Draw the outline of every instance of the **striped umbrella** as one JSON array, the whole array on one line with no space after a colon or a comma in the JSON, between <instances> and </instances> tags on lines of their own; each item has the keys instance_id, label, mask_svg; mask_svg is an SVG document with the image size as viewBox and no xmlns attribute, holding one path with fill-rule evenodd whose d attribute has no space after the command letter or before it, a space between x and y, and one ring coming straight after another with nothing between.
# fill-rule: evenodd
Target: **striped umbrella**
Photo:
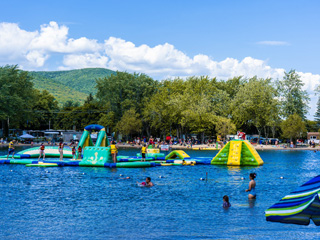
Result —
<instances>
[{"instance_id":1,"label":"striped umbrella","mask_svg":"<svg viewBox=\"0 0 320 240\"><path fill-rule=\"evenodd\" d=\"M268 221L286 223L296 224L303 225L309 225L311 218L315 224L315 225L320 226L320 202L319 198L320 194L320 175L319 175L301 186L300 187L283 198L277 203L272 206L265 211L266 219Z\"/></svg>"}]
</instances>

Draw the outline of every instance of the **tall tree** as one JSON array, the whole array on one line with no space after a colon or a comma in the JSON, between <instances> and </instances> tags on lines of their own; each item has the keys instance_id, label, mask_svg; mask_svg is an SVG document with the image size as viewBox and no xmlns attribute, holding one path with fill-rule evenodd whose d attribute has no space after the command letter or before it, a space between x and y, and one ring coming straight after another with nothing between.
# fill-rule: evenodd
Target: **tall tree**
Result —
<instances>
[{"instance_id":1,"label":"tall tree","mask_svg":"<svg viewBox=\"0 0 320 240\"><path fill-rule=\"evenodd\" d=\"M309 132L317 132L319 128L319 127L316 121L309 120L305 120L304 122L307 130Z\"/></svg>"},{"instance_id":2,"label":"tall tree","mask_svg":"<svg viewBox=\"0 0 320 240\"><path fill-rule=\"evenodd\" d=\"M247 83L247 79L246 79L241 76L237 76L239 77L234 77L225 81L221 81L217 82L218 86L218 88L225 91L229 96L232 100L235 97L239 90L241 86L245 85Z\"/></svg>"},{"instance_id":3,"label":"tall tree","mask_svg":"<svg viewBox=\"0 0 320 240\"><path fill-rule=\"evenodd\" d=\"M18 65L12 66L6 65L8 66L0 67L0 120L2 124L4 131L4 135L7 136L8 134L8 127L19 127L21 122L25 121L31 113L31 109L34 98L33 93L33 85L31 81L31 77L29 76L28 72L19 70Z\"/></svg>"},{"instance_id":4,"label":"tall tree","mask_svg":"<svg viewBox=\"0 0 320 240\"><path fill-rule=\"evenodd\" d=\"M283 137L286 138L290 139L290 141L292 141L296 142L296 139L305 136L305 135L307 131L304 123L301 117L296 113L292 115L291 115L285 120L281 123L281 128Z\"/></svg>"},{"instance_id":5,"label":"tall tree","mask_svg":"<svg viewBox=\"0 0 320 240\"><path fill-rule=\"evenodd\" d=\"M35 129L48 129L50 124L50 128L53 127L56 114L54 113L59 110L58 106L58 102L55 99L53 95L51 94L46 90L44 90L41 92L35 88L34 93L35 99L32 108L33 113L33 117L30 123L31 123L31 127Z\"/></svg>"},{"instance_id":6,"label":"tall tree","mask_svg":"<svg viewBox=\"0 0 320 240\"><path fill-rule=\"evenodd\" d=\"M275 88L271 85L271 79L258 79L257 77L253 77L245 84L241 87L235 97L232 101L232 118L238 127L240 127L244 124L253 126L257 129L259 136L260 136L265 126L271 123L272 118L277 117L278 111L278 107L277 109L278 102L276 98L276 92Z\"/></svg>"},{"instance_id":7,"label":"tall tree","mask_svg":"<svg viewBox=\"0 0 320 240\"><path fill-rule=\"evenodd\" d=\"M317 96L318 94L317 108L316 112L314 116L316 118L314 118L317 123L319 129L320 127L320 85L318 85L315 90L316 94Z\"/></svg>"},{"instance_id":8,"label":"tall tree","mask_svg":"<svg viewBox=\"0 0 320 240\"><path fill-rule=\"evenodd\" d=\"M141 131L142 126L142 122L140 118L140 114L139 114L134 110L136 109L128 109L123 115L120 121L118 122L116 127L118 131L122 134L124 134L128 138L131 134L138 133Z\"/></svg>"},{"instance_id":9,"label":"tall tree","mask_svg":"<svg viewBox=\"0 0 320 240\"><path fill-rule=\"evenodd\" d=\"M295 70L290 70L287 74L287 72L284 73L285 75L281 81L278 81L278 88L280 96L282 108L282 116L286 118L293 114L298 114L301 118L305 119L308 109L308 103L310 100L307 91L303 90L304 83L302 82L300 77Z\"/></svg>"},{"instance_id":10,"label":"tall tree","mask_svg":"<svg viewBox=\"0 0 320 240\"><path fill-rule=\"evenodd\" d=\"M225 139L227 135L236 133L236 128L235 124L232 123L231 119L226 118L222 117L218 117L216 124L216 125L215 129L218 135L221 135L222 138Z\"/></svg>"},{"instance_id":11,"label":"tall tree","mask_svg":"<svg viewBox=\"0 0 320 240\"><path fill-rule=\"evenodd\" d=\"M111 107L111 111L115 112L115 118L118 122L122 116L125 111L135 107L137 113L141 114L142 113L145 102L150 100L150 98L154 93L158 84L156 81L146 75L142 74L132 74L125 72L116 72L118 73L109 76L105 78L101 78L96 81L97 94L97 98L100 103L104 105L107 104Z\"/></svg>"}]
</instances>

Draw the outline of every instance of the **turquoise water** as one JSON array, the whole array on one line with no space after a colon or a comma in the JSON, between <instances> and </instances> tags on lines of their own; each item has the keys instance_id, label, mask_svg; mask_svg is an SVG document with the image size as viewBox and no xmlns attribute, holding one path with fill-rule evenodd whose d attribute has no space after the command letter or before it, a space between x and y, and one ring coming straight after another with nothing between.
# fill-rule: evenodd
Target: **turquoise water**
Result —
<instances>
[{"instance_id":1,"label":"turquoise water","mask_svg":"<svg viewBox=\"0 0 320 240\"><path fill-rule=\"evenodd\" d=\"M118 169L67 167L61 168L29 168L22 165L0 165L0 214L0 239L216 239L320 239L320 230L312 223L308 226L303 226L266 222L263 211L297 187L320 173L320 152L283 150L277 151L259 151L265 163L262 167L225 167L201 165L193 166L160 167L141 169ZM247 198L248 176L250 172L257 172L257 200L250 202ZM151 177L156 187L150 188L141 188L135 183L144 181L147 176ZM215 156L215 151L185 151L192 156ZM232 206L228 211L222 208L222 195L229 195ZM138 150L120 150L120 155L135 155ZM131 177L133 179L120 179L120 174ZM7 149L0 147L0 155L5 154ZM208 181L200 181L199 179L206 176L208 172Z\"/></svg>"}]
</instances>

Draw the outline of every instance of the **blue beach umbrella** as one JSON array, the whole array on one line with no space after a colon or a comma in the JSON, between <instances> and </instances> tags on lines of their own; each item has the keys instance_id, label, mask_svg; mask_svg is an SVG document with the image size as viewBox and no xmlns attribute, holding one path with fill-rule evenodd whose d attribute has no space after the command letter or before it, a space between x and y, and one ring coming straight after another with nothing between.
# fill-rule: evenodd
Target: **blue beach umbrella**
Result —
<instances>
[{"instance_id":1,"label":"blue beach umbrella","mask_svg":"<svg viewBox=\"0 0 320 240\"><path fill-rule=\"evenodd\" d=\"M315 224L315 225L320 226L320 202L319 198L320 194L320 175L307 182L291 193L283 198L277 203L272 206L265 211L266 219L268 221L285 223L294 224L305 225L309 225L311 218Z\"/></svg>"}]
</instances>

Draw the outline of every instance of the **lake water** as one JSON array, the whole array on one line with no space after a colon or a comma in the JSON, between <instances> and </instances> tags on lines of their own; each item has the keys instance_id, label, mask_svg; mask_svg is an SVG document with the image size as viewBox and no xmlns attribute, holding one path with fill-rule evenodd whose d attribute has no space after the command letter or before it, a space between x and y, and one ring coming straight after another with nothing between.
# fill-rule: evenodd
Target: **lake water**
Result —
<instances>
[{"instance_id":1,"label":"lake water","mask_svg":"<svg viewBox=\"0 0 320 240\"><path fill-rule=\"evenodd\" d=\"M217 239L320 239L320 229L312 223L308 226L304 226L267 222L264 214L265 210L294 189L320 173L320 152L283 150L277 151L258 151L265 163L262 167L231 167L207 165L159 167L140 169L118 169L74 167L54 168L29 168L22 165L0 165L0 239ZM249 202L247 198L248 176L250 172L257 172L257 200ZM192 157L200 156L204 157L216 155L216 151L185 151ZM156 186L152 188L142 188L137 186L136 181L143 182L148 175ZM232 206L228 211L222 208L222 195L229 195ZM138 150L120 150L120 155L135 155ZM7 148L0 148L0 155L6 154ZM131 177L131 179L120 179L120 174ZM200 178L205 178L208 172L208 181L200 181Z\"/></svg>"}]
</instances>

